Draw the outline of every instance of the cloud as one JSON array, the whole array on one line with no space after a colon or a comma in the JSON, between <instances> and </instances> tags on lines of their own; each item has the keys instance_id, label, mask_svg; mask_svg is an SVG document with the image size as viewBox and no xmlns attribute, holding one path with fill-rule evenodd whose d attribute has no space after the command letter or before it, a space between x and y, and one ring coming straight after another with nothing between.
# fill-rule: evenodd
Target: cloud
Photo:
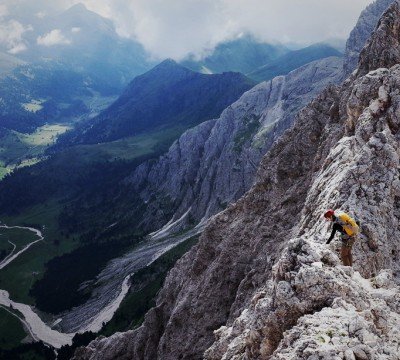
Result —
<instances>
[{"instance_id":1,"label":"cloud","mask_svg":"<svg viewBox=\"0 0 400 360\"><path fill-rule=\"evenodd\" d=\"M45 12L50 15L79 2L83 3L91 10L113 20L120 34L137 40L156 58L170 57L180 59L191 53L201 56L222 41L234 38L241 33L251 33L261 40L271 42L294 42L306 45L330 38L346 38L354 25L360 13L372 0L228 0L64 0L0 0L8 7L8 12L24 14L25 18L31 14Z\"/></svg>"},{"instance_id":2,"label":"cloud","mask_svg":"<svg viewBox=\"0 0 400 360\"><path fill-rule=\"evenodd\" d=\"M297 42L305 45L325 40L329 38L346 38L353 27L361 11L372 0L288 0L284 1L280 0L130 0L82 0L88 8L114 20L120 34L139 40L152 55L159 58L169 57L180 59L191 53L199 55L216 46L219 42L234 38L239 34L245 32L251 33L261 40L271 42Z\"/></svg>"},{"instance_id":3,"label":"cloud","mask_svg":"<svg viewBox=\"0 0 400 360\"><path fill-rule=\"evenodd\" d=\"M8 9L6 5L4 4L0 4L0 18L4 17L4 16L8 15Z\"/></svg>"},{"instance_id":4,"label":"cloud","mask_svg":"<svg viewBox=\"0 0 400 360\"><path fill-rule=\"evenodd\" d=\"M25 26L13 19L12 20L0 22L0 45L5 46L7 52L12 54L16 54L26 50L27 47L23 39L23 34L28 31L30 31L33 29L29 26Z\"/></svg>"},{"instance_id":5,"label":"cloud","mask_svg":"<svg viewBox=\"0 0 400 360\"><path fill-rule=\"evenodd\" d=\"M59 45L64 45L71 44L71 41L65 37L59 29L55 29L44 35L37 38L37 44L40 45L50 47L50 46Z\"/></svg>"},{"instance_id":6,"label":"cloud","mask_svg":"<svg viewBox=\"0 0 400 360\"><path fill-rule=\"evenodd\" d=\"M136 0L130 3L129 7L125 12L119 11L122 7L123 0L119 8L114 6L111 17L116 20L118 32L122 35L138 39L152 55L160 58L167 57L179 59L190 53L200 53L214 46L219 42L229 37L234 32L232 19L227 19L223 6L220 1L212 0L192 0L188 1L176 0L165 1L161 0L150 1L146 0Z\"/></svg>"},{"instance_id":7,"label":"cloud","mask_svg":"<svg viewBox=\"0 0 400 360\"><path fill-rule=\"evenodd\" d=\"M35 16L40 19L42 19L46 17L46 15L47 15L45 11L40 11L36 13Z\"/></svg>"},{"instance_id":8,"label":"cloud","mask_svg":"<svg viewBox=\"0 0 400 360\"><path fill-rule=\"evenodd\" d=\"M15 55L22 52L27 50L27 46L24 43L20 43L16 45L7 51L10 52L8 53Z\"/></svg>"},{"instance_id":9,"label":"cloud","mask_svg":"<svg viewBox=\"0 0 400 360\"><path fill-rule=\"evenodd\" d=\"M73 27L71 30L72 33L79 33L81 30L81 28L79 27Z\"/></svg>"}]
</instances>

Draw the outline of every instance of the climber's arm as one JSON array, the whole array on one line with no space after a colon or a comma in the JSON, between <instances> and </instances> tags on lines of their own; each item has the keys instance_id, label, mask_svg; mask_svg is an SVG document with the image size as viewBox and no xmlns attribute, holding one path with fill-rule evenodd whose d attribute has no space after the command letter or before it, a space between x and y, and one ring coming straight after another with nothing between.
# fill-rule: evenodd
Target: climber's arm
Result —
<instances>
[{"instance_id":1,"label":"climber's arm","mask_svg":"<svg viewBox=\"0 0 400 360\"><path fill-rule=\"evenodd\" d=\"M325 243L328 244L331 242L335 235L336 231L339 231L340 229L340 225L335 223L333 226L333 228L330 236L327 242Z\"/></svg>"}]
</instances>

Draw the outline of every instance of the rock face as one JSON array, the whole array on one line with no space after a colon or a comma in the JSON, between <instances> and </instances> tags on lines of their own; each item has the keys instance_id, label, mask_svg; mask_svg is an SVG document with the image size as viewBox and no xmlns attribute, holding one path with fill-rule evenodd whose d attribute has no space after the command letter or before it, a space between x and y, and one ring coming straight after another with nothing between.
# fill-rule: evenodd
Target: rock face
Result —
<instances>
[{"instance_id":1,"label":"rock face","mask_svg":"<svg viewBox=\"0 0 400 360\"><path fill-rule=\"evenodd\" d=\"M375 30L374 35L368 47L363 49L361 53L357 74L360 76L366 74L370 71L382 67L387 68L397 64L400 57L400 48L399 37L400 27L398 21L397 21L400 15L400 10L396 1L391 8L390 16L389 14L380 20L378 28Z\"/></svg>"},{"instance_id":2,"label":"rock face","mask_svg":"<svg viewBox=\"0 0 400 360\"><path fill-rule=\"evenodd\" d=\"M378 0L366 8L362 13L347 43L342 72L339 58L333 57L310 63L284 77L278 77L266 83L262 83L248 92L222 114L221 118L200 125L186 132L157 163L150 162L144 164L137 169L130 179L148 207L144 218L148 228L155 223L160 227L165 225L170 230L178 230L206 219L222 210L245 193L253 183L255 174L262 157L280 135L291 126L297 112L329 84L336 84L356 68L359 55L383 13L394 0Z\"/></svg>"},{"instance_id":3,"label":"rock face","mask_svg":"<svg viewBox=\"0 0 400 360\"><path fill-rule=\"evenodd\" d=\"M147 162L140 166L131 177L130 181L148 205L144 219L151 219L151 225L156 221L162 227L167 221L169 229L172 223L177 228L206 219L222 210L229 204L241 197L252 185L260 160L278 136L292 124L296 113L324 88L329 84L337 83L341 77L342 59L333 57L311 63L288 74L260 84L247 92L236 102L225 110L219 119L206 122L184 133L179 140L174 143L167 154L162 157L156 162ZM168 202L175 212L172 219L165 217L165 212L158 210L166 206L161 206L161 202Z\"/></svg>"},{"instance_id":4,"label":"rock face","mask_svg":"<svg viewBox=\"0 0 400 360\"><path fill-rule=\"evenodd\" d=\"M368 41L380 18L384 11L392 4L394 0L377 0L369 5L361 14L355 27L352 31L346 44L344 67L344 75L346 77L357 68L358 59L361 51Z\"/></svg>"},{"instance_id":5,"label":"rock face","mask_svg":"<svg viewBox=\"0 0 400 360\"><path fill-rule=\"evenodd\" d=\"M399 285L400 265L399 223L400 219L400 117L399 112L400 58L389 48L399 36L400 17L398 13L400 4L397 0L384 15L372 40L361 55L360 64L368 65L368 73L363 75L363 67L341 87L330 87L300 112L293 127L283 135L262 160L256 183L244 197L211 220L198 245L182 258L168 276L154 308L148 313L142 326L134 331L96 340L76 353L75 359L360 359L398 359L400 342L400 292ZM362 231L354 248L355 269L341 266L334 250L337 244L325 245L328 227L320 214L331 206L348 212L360 219ZM386 68L373 69L373 64L387 64ZM367 63L372 55L381 57L372 63ZM378 51L377 46L381 48L386 41L386 51Z\"/></svg>"},{"instance_id":6,"label":"rock face","mask_svg":"<svg viewBox=\"0 0 400 360\"><path fill-rule=\"evenodd\" d=\"M208 360L225 359L260 359L289 360L314 359L397 359L399 354L398 350L400 330L400 320L398 298L400 288L394 283L392 272L383 270L371 281L363 279L359 273L348 267L338 266L338 261L332 257L324 247L299 239L290 242L287 248L273 270L273 279L256 293L249 307L229 326L224 326L215 331L216 341L205 353L204 358ZM384 279L384 286L376 284Z\"/></svg>"}]
</instances>

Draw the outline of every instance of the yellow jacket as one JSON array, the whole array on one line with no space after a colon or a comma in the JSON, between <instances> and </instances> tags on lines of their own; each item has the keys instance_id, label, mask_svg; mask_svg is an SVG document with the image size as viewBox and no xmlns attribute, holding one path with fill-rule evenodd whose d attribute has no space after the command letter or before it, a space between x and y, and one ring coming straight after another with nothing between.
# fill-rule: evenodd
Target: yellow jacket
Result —
<instances>
[{"instance_id":1,"label":"yellow jacket","mask_svg":"<svg viewBox=\"0 0 400 360\"><path fill-rule=\"evenodd\" d=\"M347 214L343 212L336 215L338 223L342 226L345 231L349 236L353 236L359 233L359 227L354 219L352 218Z\"/></svg>"}]
</instances>

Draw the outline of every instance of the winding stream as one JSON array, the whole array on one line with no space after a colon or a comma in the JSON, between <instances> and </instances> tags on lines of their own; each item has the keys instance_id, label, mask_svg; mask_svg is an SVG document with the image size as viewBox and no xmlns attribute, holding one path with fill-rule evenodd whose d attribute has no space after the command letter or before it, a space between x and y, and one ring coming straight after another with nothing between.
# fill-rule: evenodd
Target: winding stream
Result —
<instances>
[{"instance_id":1,"label":"winding stream","mask_svg":"<svg viewBox=\"0 0 400 360\"><path fill-rule=\"evenodd\" d=\"M54 330L41 320L41 319L34 311L31 306L24 304L15 302L10 299L9 293L5 290L0 290L0 303L5 309L18 318L21 322L28 330L28 331L34 340L41 340L45 343L57 348L67 344L71 344L74 334L64 334ZM8 265L35 244L40 241L45 240L40 230L29 227L13 226L1 225L0 228L11 229L25 229L35 233L38 238L37 240L31 242L18 252L14 254L15 246L13 250L4 260L0 262L0 270ZM14 309L19 311L24 316L22 318L11 311L6 309Z\"/></svg>"},{"instance_id":2,"label":"winding stream","mask_svg":"<svg viewBox=\"0 0 400 360\"><path fill-rule=\"evenodd\" d=\"M9 293L4 290L0 290L0 304L8 308L12 308L17 310L22 314L24 318L22 319L18 316L17 316L24 325L28 328L34 339L38 339L56 348L59 348L64 345L72 343L72 339L75 334L67 334L61 333L52 329L40 319L40 318L33 310L29 305L13 302L9 297Z\"/></svg>"},{"instance_id":3,"label":"winding stream","mask_svg":"<svg viewBox=\"0 0 400 360\"><path fill-rule=\"evenodd\" d=\"M11 229L25 229L35 233L39 238L38 240L32 242L25 246L25 247L15 254L14 253L16 247L14 243L10 243L14 245L14 248L10 254L4 259L0 262L0 270L7 266L10 263L26 251L33 245L38 242L43 240L44 239L41 232L39 230L29 227L12 226L10 227L6 225L0 225L0 228Z\"/></svg>"}]
</instances>

